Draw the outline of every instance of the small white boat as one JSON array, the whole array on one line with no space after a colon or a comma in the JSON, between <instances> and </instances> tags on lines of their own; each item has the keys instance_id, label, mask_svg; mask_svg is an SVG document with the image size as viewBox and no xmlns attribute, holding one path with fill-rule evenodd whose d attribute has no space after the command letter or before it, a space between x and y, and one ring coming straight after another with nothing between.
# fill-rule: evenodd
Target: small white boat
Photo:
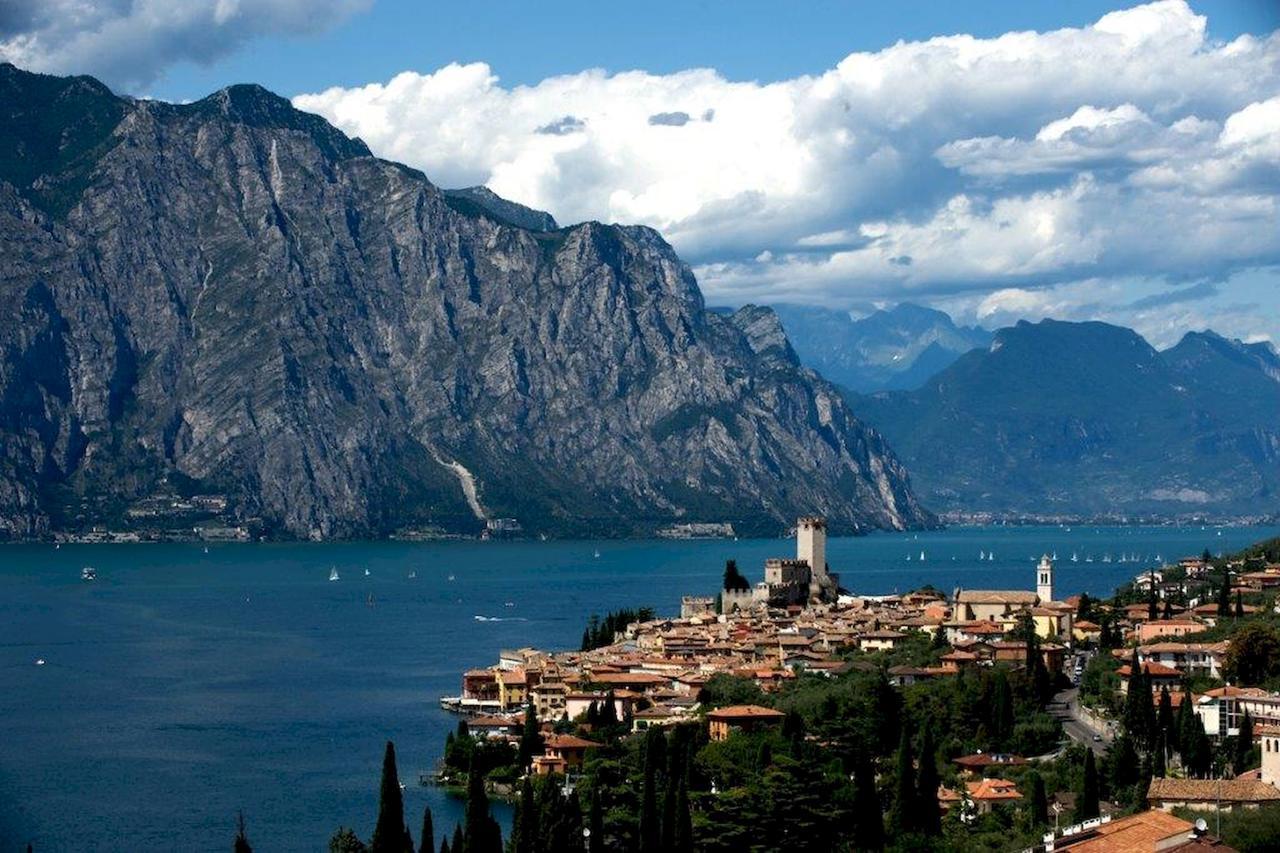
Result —
<instances>
[{"instance_id":1,"label":"small white boat","mask_svg":"<svg viewBox=\"0 0 1280 853\"><path fill-rule=\"evenodd\" d=\"M994 552L988 552L988 561L994 561Z\"/></svg>"},{"instance_id":2,"label":"small white boat","mask_svg":"<svg viewBox=\"0 0 1280 853\"><path fill-rule=\"evenodd\" d=\"M409 580L410 579L415 579L416 577L416 571L411 570L408 575Z\"/></svg>"},{"instance_id":3,"label":"small white boat","mask_svg":"<svg viewBox=\"0 0 1280 853\"><path fill-rule=\"evenodd\" d=\"M922 550L920 553L919 560L924 562L926 558L925 551Z\"/></svg>"},{"instance_id":4,"label":"small white boat","mask_svg":"<svg viewBox=\"0 0 1280 853\"><path fill-rule=\"evenodd\" d=\"M601 555L601 553L598 549L594 551L594 558L598 559Z\"/></svg>"},{"instance_id":5,"label":"small white boat","mask_svg":"<svg viewBox=\"0 0 1280 853\"><path fill-rule=\"evenodd\" d=\"M336 567L332 567L328 579L328 580L332 582L340 579L338 571Z\"/></svg>"},{"instance_id":6,"label":"small white boat","mask_svg":"<svg viewBox=\"0 0 1280 853\"><path fill-rule=\"evenodd\" d=\"M1072 563L1078 562L1078 554L1075 552L1072 553L1071 562L1074 562Z\"/></svg>"},{"instance_id":7,"label":"small white boat","mask_svg":"<svg viewBox=\"0 0 1280 853\"><path fill-rule=\"evenodd\" d=\"M910 561L912 560L912 556L908 553L906 556L906 561Z\"/></svg>"},{"instance_id":8,"label":"small white boat","mask_svg":"<svg viewBox=\"0 0 1280 853\"><path fill-rule=\"evenodd\" d=\"M452 582L453 581L455 580L455 575L451 574L449 575L448 576L448 581Z\"/></svg>"},{"instance_id":9,"label":"small white boat","mask_svg":"<svg viewBox=\"0 0 1280 853\"><path fill-rule=\"evenodd\" d=\"M370 571L367 567L364 571L364 576L368 577L369 575L370 577Z\"/></svg>"},{"instance_id":10,"label":"small white boat","mask_svg":"<svg viewBox=\"0 0 1280 853\"><path fill-rule=\"evenodd\" d=\"M986 553L984 550L980 550L979 559L979 561L985 561L986 559Z\"/></svg>"},{"instance_id":11,"label":"small white boat","mask_svg":"<svg viewBox=\"0 0 1280 853\"><path fill-rule=\"evenodd\" d=\"M95 581L97 578L96 569L93 567L83 567L81 573L82 580L88 582Z\"/></svg>"},{"instance_id":12,"label":"small white boat","mask_svg":"<svg viewBox=\"0 0 1280 853\"><path fill-rule=\"evenodd\" d=\"M46 663L45 659L41 658L37 658L35 661L35 666L44 666Z\"/></svg>"}]
</instances>

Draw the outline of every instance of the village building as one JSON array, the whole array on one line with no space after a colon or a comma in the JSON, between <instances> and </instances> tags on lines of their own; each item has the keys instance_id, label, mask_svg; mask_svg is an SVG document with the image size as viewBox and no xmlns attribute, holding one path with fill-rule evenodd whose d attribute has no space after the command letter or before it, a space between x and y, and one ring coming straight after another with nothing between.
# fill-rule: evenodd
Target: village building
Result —
<instances>
[{"instance_id":1,"label":"village building","mask_svg":"<svg viewBox=\"0 0 1280 853\"><path fill-rule=\"evenodd\" d=\"M536 775L547 775L551 773L567 774L571 771L581 767L587 750L601 746L598 743L571 735L563 734L552 734L544 738L544 754L533 757L532 766Z\"/></svg>"},{"instance_id":2,"label":"village building","mask_svg":"<svg viewBox=\"0 0 1280 853\"><path fill-rule=\"evenodd\" d=\"M785 715L777 710L756 705L741 705L716 709L707 714L710 740L715 741L722 741L728 738L729 734L736 731L751 732L774 727L780 727Z\"/></svg>"}]
</instances>

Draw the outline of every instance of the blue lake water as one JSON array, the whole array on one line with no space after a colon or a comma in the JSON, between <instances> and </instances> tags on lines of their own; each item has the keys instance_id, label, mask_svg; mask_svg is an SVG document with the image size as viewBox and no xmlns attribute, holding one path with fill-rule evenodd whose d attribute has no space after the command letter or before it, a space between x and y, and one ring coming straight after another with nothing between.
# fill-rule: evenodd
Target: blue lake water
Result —
<instances>
[{"instance_id":1,"label":"blue lake water","mask_svg":"<svg viewBox=\"0 0 1280 853\"><path fill-rule=\"evenodd\" d=\"M642 604L675 614L681 593L713 593L726 558L735 558L751 580L759 580L764 558L792 554L790 540L687 542L409 543L210 545L62 546L0 547L0 837L8 844L33 843L36 851L230 849L237 809L243 811L255 850L321 850L338 825L354 826L366 839L374 824L383 741L395 740L415 837L423 806L430 804L440 833L461 817L461 804L415 781L438 760L444 736L457 722L437 705L439 696L456 693L463 669L491 664L504 647L575 648L589 613ZM1103 553L1165 557L1231 550L1279 533L1279 529L993 527L831 540L828 561L851 591L879 594L930 583L940 588L1033 588L1033 559L1045 551L1059 554L1056 594L1107 593L1149 563L1101 563ZM85 564L99 569L96 584L79 581ZM977 562L978 551L995 551L995 561ZM338 567L342 580L328 582L330 567Z\"/></svg>"}]
</instances>

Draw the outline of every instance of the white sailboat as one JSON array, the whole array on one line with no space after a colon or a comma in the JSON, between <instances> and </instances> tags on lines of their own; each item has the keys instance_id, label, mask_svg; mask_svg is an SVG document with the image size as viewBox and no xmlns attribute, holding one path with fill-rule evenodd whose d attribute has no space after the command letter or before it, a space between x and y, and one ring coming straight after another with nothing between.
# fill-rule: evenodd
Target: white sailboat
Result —
<instances>
[{"instance_id":1,"label":"white sailboat","mask_svg":"<svg viewBox=\"0 0 1280 853\"><path fill-rule=\"evenodd\" d=\"M1078 562L1078 554L1075 552L1072 553L1071 562L1074 562L1072 563Z\"/></svg>"},{"instance_id":2,"label":"white sailboat","mask_svg":"<svg viewBox=\"0 0 1280 853\"><path fill-rule=\"evenodd\" d=\"M336 567L332 567L328 579L331 583L332 582L340 580L338 571Z\"/></svg>"},{"instance_id":3,"label":"white sailboat","mask_svg":"<svg viewBox=\"0 0 1280 853\"><path fill-rule=\"evenodd\" d=\"M920 561L925 561L926 558L925 551L922 550L920 553L919 558Z\"/></svg>"},{"instance_id":4,"label":"white sailboat","mask_svg":"<svg viewBox=\"0 0 1280 853\"><path fill-rule=\"evenodd\" d=\"M370 576L370 570L366 567L364 571L364 576L366 577Z\"/></svg>"},{"instance_id":5,"label":"white sailboat","mask_svg":"<svg viewBox=\"0 0 1280 853\"><path fill-rule=\"evenodd\" d=\"M986 559L986 553L984 550L980 550L979 559L979 561L985 561Z\"/></svg>"}]
</instances>

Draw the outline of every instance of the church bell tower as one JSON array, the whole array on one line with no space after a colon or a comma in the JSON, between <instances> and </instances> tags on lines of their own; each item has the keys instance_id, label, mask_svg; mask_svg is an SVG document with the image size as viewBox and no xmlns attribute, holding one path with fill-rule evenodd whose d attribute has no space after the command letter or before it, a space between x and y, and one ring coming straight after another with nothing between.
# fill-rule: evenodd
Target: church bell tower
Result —
<instances>
[{"instance_id":1,"label":"church bell tower","mask_svg":"<svg viewBox=\"0 0 1280 853\"><path fill-rule=\"evenodd\" d=\"M1053 565L1049 556L1045 553L1039 562L1037 569L1036 592L1041 605L1053 600Z\"/></svg>"}]
</instances>

